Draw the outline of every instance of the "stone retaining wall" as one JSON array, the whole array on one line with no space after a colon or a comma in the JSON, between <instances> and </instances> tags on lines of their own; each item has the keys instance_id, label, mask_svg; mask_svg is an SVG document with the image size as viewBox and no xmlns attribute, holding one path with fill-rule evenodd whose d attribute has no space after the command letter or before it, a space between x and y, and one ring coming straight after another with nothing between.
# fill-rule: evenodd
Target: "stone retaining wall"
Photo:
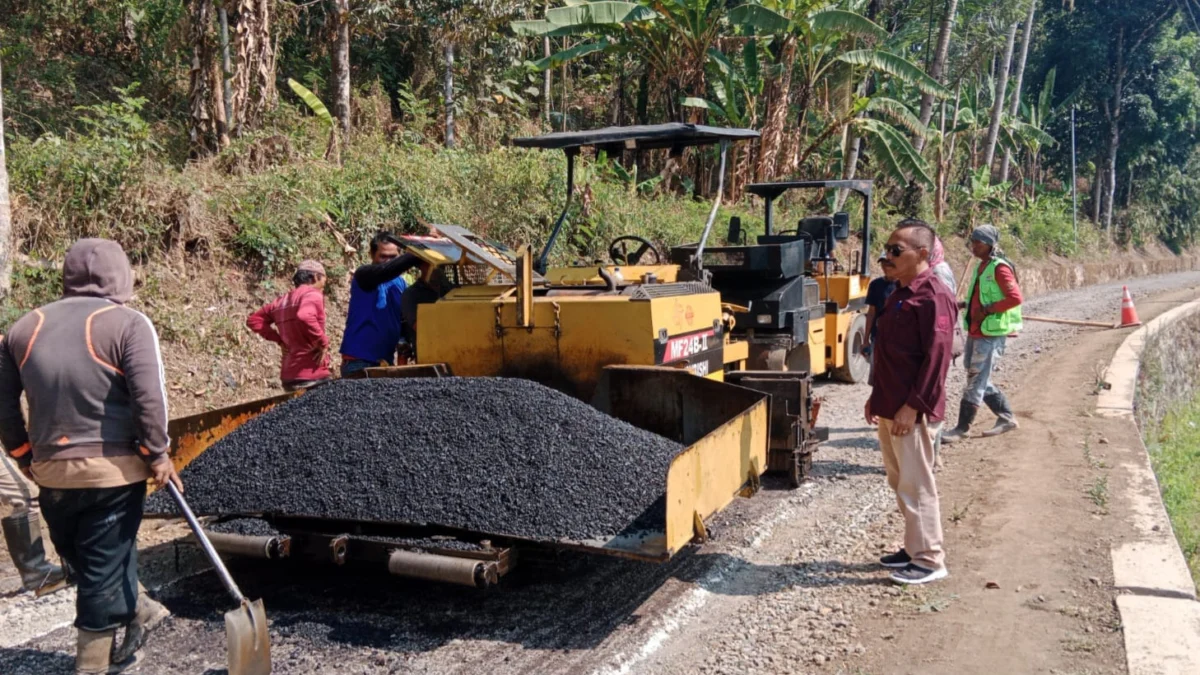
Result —
<instances>
[{"instance_id":1,"label":"stone retaining wall","mask_svg":"<svg viewBox=\"0 0 1200 675\"><path fill-rule=\"evenodd\" d=\"M1123 259L1093 262L1064 262L1052 261L1030 265L1022 265L1018 270L1022 292L1028 296L1034 296L1050 292L1066 290L1092 285L1119 281L1132 278L1200 269L1200 256L1192 255Z\"/></svg>"}]
</instances>

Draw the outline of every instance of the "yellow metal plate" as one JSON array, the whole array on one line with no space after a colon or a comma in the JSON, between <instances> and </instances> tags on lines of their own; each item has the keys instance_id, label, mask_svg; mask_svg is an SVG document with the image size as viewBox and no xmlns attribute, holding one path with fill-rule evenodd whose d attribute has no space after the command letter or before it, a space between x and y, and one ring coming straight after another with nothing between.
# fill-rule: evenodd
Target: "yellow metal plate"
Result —
<instances>
[{"instance_id":1,"label":"yellow metal plate","mask_svg":"<svg viewBox=\"0 0 1200 675\"><path fill-rule=\"evenodd\" d=\"M604 286L605 282L596 271L600 266L611 272L619 269L622 277L627 283L634 283L642 279L645 274L654 274L660 283L671 283L677 280L679 269L679 265L650 265L622 266L605 264L603 265L575 266L552 268L547 271L545 278L551 285L565 285L569 286L588 285Z\"/></svg>"}]
</instances>

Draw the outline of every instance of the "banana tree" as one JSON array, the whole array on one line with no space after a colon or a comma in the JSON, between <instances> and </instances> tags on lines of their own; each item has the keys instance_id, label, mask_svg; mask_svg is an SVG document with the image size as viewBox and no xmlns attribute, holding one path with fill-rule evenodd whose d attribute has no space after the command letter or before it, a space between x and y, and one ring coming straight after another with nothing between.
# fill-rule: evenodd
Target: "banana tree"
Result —
<instances>
[{"instance_id":1,"label":"banana tree","mask_svg":"<svg viewBox=\"0 0 1200 675\"><path fill-rule=\"evenodd\" d=\"M911 175L926 182L929 171L909 141L899 142L901 135L884 117L908 127L914 122L923 137L925 126L899 101L881 98L877 105L870 102L877 97L861 91L855 96L853 82L862 82L870 72L942 98L948 94L943 87L920 68L901 56L871 46L846 51L845 46L876 45L889 38L886 30L867 17L849 9L831 8L822 0L769 0L759 3L741 5L730 11L730 18L736 25L753 27L761 35L772 35L778 42L776 52L784 57L779 96L769 98L760 157L760 179L768 179L779 173L791 173L803 167L808 158L832 136L846 132L862 133L888 173L904 184ZM843 93L828 108L832 116L814 140L808 141L809 109L820 83L838 82ZM799 76L797 145L794 153L780 164L778 156L788 109L792 70ZM843 163L843 174L852 175L857 155L845 154L851 160ZM848 148L856 142L847 134L842 146Z\"/></svg>"},{"instance_id":2,"label":"banana tree","mask_svg":"<svg viewBox=\"0 0 1200 675\"><path fill-rule=\"evenodd\" d=\"M959 195L968 207L968 230L976 226L978 212L982 209L987 211L993 219L998 211L1005 209L1008 204L1008 198L1007 194L1010 186L1009 182L1004 182L993 184L991 181L990 168L986 166L980 166L968 175L967 185L954 185L950 187L951 191Z\"/></svg>"},{"instance_id":3,"label":"banana tree","mask_svg":"<svg viewBox=\"0 0 1200 675\"><path fill-rule=\"evenodd\" d=\"M764 85L759 59L759 48L757 40L749 39L743 44L740 63L735 63L720 51L714 50L710 57L713 64L709 69L709 87L712 98L684 97L680 103L684 107L701 109L713 118L737 127L758 128L758 101L762 94ZM729 183L729 200L734 201L741 199L742 191L750 176L752 159L752 148L736 145L731 148L733 169Z\"/></svg>"},{"instance_id":4,"label":"banana tree","mask_svg":"<svg viewBox=\"0 0 1200 675\"><path fill-rule=\"evenodd\" d=\"M1069 97L1057 106L1053 106L1052 102L1056 79L1056 68L1051 68L1047 75L1035 102L1030 105L1021 104L1021 112L1028 122L1023 122L1018 119L1012 134L1013 145L1022 145L1028 152L1029 162L1027 170L1034 198L1039 180L1040 154L1043 147L1056 145L1057 141L1044 131L1051 120L1065 110L1073 103L1074 95Z\"/></svg>"},{"instance_id":5,"label":"banana tree","mask_svg":"<svg viewBox=\"0 0 1200 675\"><path fill-rule=\"evenodd\" d=\"M287 82L292 91L301 99L314 115L329 132L324 158L326 160L333 159L338 165L342 164L338 126L335 119L326 106L317 95L290 77Z\"/></svg>"},{"instance_id":6,"label":"banana tree","mask_svg":"<svg viewBox=\"0 0 1200 675\"><path fill-rule=\"evenodd\" d=\"M553 68L595 53L614 53L633 58L664 82L663 101L671 119L682 120L685 108L679 104L683 98L704 94L705 69L712 59L713 49L725 26L726 4L715 0L644 0L640 2L617 2L606 0L591 2L570 0L566 7L548 9L541 20L511 22L517 35L543 37L575 36L586 38L582 42L532 63L533 70Z\"/></svg>"}]
</instances>

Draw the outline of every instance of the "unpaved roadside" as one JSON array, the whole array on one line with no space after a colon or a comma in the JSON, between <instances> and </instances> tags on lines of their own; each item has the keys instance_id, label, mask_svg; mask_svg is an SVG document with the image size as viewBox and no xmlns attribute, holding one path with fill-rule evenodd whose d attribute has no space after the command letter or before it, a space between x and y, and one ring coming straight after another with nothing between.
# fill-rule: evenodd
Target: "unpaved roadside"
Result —
<instances>
[{"instance_id":1,"label":"unpaved roadside","mask_svg":"<svg viewBox=\"0 0 1200 675\"><path fill-rule=\"evenodd\" d=\"M717 519L713 540L662 566L572 556L526 565L498 591L484 594L345 570L280 568L249 563L234 568L248 595L264 598L271 621L276 673L454 673L933 672L1121 672L1124 666L1108 585L1107 542L1114 523L1088 495L1109 461L1101 422L1083 415L1094 364L1106 360L1125 332L1081 334L1072 328L1032 323L1011 345L1001 376L1026 424L1017 434L948 450L940 480L952 577L932 588L912 592L891 587L873 559L899 541L900 522L884 479L872 431L860 419L866 387L825 384L821 424L831 426L831 438L818 456L815 481L794 492L771 484L753 499L738 501ZM169 542L144 552L147 576L176 616L148 649L140 673L216 673L223 667L221 613L228 605L212 575L183 578L196 564L186 551L176 569L175 548ZM0 651L1 673L67 673L74 645L65 626ZM1121 287L1109 285L1048 296L1032 301L1028 311L1079 319L1112 319ZM1200 287L1200 272L1130 281L1145 320ZM0 618L47 610L46 603L0 598ZM951 379L952 398L961 386L961 369ZM1077 442L1089 438L1088 454Z\"/></svg>"}]
</instances>

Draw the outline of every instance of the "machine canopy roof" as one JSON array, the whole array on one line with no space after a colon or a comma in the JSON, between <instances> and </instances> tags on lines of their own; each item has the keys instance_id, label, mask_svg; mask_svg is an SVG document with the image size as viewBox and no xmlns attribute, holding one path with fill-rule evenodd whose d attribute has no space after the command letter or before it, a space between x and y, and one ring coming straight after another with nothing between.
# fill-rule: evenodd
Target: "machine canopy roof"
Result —
<instances>
[{"instance_id":1,"label":"machine canopy roof","mask_svg":"<svg viewBox=\"0 0 1200 675\"><path fill-rule=\"evenodd\" d=\"M512 145L519 147L550 149L564 149L594 146L605 148L615 146L619 148L634 149L678 148L714 144L723 140L736 141L759 138L759 132L751 129L727 128L681 123L669 123L653 125L610 127L594 130L550 133L541 136L512 139Z\"/></svg>"}]
</instances>

